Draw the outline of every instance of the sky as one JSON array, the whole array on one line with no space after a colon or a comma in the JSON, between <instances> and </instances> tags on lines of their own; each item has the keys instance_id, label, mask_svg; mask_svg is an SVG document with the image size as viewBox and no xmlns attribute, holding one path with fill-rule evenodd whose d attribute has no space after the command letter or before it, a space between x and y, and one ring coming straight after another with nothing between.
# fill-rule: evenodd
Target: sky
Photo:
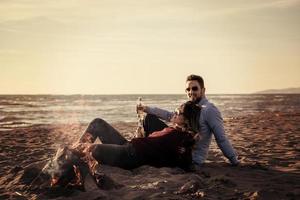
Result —
<instances>
[{"instance_id":1,"label":"sky","mask_svg":"<svg viewBox=\"0 0 300 200\"><path fill-rule=\"evenodd\" d=\"M300 0L209 0L62 0L0 0L0 94L179 94L184 93L186 77L190 74L201 75L204 79L207 93L250 93L262 90L295 87L300 87Z\"/></svg>"}]
</instances>

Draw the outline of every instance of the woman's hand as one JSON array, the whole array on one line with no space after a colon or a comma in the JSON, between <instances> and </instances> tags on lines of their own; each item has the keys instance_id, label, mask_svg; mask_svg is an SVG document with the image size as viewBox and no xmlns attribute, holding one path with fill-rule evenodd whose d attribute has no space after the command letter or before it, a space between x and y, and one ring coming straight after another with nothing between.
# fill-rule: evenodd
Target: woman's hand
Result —
<instances>
[{"instance_id":1,"label":"woman's hand","mask_svg":"<svg viewBox=\"0 0 300 200\"><path fill-rule=\"evenodd\" d=\"M186 152L186 148L184 147L180 147L182 146L178 147L177 152L180 154L184 154Z\"/></svg>"},{"instance_id":2,"label":"woman's hand","mask_svg":"<svg viewBox=\"0 0 300 200\"><path fill-rule=\"evenodd\" d=\"M193 138L195 141L196 142L201 140L202 138L201 134L200 133L196 133L193 137Z\"/></svg>"}]
</instances>

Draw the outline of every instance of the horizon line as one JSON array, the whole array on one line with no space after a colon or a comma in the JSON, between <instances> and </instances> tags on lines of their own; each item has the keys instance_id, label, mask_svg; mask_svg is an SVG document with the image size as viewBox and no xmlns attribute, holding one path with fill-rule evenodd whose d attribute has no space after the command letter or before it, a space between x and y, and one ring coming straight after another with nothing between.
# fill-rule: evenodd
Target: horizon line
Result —
<instances>
[{"instance_id":1,"label":"horizon line","mask_svg":"<svg viewBox=\"0 0 300 200\"><path fill-rule=\"evenodd\" d=\"M91 94L77 93L71 94L53 93L38 93L16 94L7 94L3 93L2 95L0 92L0 96L17 96L15 95L24 96L60 96L58 95L65 96L96 96L98 95L105 96L118 95L116 96L129 95L135 96L138 95L171 95L187 95L183 93L139 93L117 94L118 93L112 94ZM250 93L251 92L247 93L208 93L205 95L243 95L258 94L256 95L265 94L300 94L298 93L266 93L254 92Z\"/></svg>"}]
</instances>

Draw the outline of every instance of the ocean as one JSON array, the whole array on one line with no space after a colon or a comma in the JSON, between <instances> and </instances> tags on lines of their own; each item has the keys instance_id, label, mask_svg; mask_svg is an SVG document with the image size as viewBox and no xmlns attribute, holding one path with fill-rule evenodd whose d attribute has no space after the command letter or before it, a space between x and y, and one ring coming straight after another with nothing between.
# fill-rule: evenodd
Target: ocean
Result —
<instances>
[{"instance_id":1,"label":"ocean","mask_svg":"<svg viewBox=\"0 0 300 200\"><path fill-rule=\"evenodd\" d=\"M13 129L17 127L25 127L37 124L57 124L80 123L87 123L95 118L100 117L109 122L117 122L121 121L128 122L137 122L135 108L138 97L142 97L144 105L155 106L172 111L181 104L186 101L186 95L178 95L0 95L0 129L3 130ZM217 106L222 113L223 118L233 117L266 111L296 112L300 112L300 94L232 94L228 95L222 94L211 94L206 97Z\"/></svg>"}]
</instances>

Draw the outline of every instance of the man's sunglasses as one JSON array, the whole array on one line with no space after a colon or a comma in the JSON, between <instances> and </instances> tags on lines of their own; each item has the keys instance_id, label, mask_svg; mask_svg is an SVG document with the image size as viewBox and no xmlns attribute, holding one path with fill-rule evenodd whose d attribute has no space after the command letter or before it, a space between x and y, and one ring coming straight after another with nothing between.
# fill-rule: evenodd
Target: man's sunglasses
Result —
<instances>
[{"instance_id":1,"label":"man's sunglasses","mask_svg":"<svg viewBox=\"0 0 300 200\"><path fill-rule=\"evenodd\" d=\"M199 88L196 86L191 87L193 88L186 88L186 92L189 92L190 90L194 91L198 91Z\"/></svg>"}]
</instances>

